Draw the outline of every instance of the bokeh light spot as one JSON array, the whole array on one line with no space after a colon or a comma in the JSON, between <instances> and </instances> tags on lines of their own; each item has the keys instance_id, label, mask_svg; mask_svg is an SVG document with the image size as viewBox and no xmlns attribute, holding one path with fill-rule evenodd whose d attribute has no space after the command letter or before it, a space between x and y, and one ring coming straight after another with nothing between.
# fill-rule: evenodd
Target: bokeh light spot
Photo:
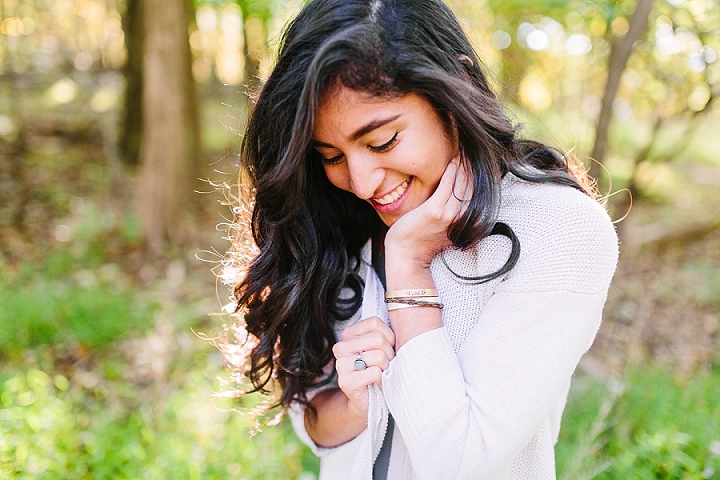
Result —
<instances>
[{"instance_id":1,"label":"bokeh light spot","mask_svg":"<svg viewBox=\"0 0 720 480\"><path fill-rule=\"evenodd\" d=\"M196 22L198 29L204 32L210 32L215 30L217 26L217 15L215 11L212 7L208 6L202 6L197 10L196 15Z\"/></svg>"},{"instance_id":2,"label":"bokeh light spot","mask_svg":"<svg viewBox=\"0 0 720 480\"><path fill-rule=\"evenodd\" d=\"M10 17L3 20L0 24L0 33L6 35L15 37L24 34L24 24L22 20L18 18L14 17Z\"/></svg>"},{"instance_id":3,"label":"bokeh light spot","mask_svg":"<svg viewBox=\"0 0 720 480\"><path fill-rule=\"evenodd\" d=\"M0 136L3 136L8 134L12 132L13 128L13 125L11 121L8 117L4 115L0 115Z\"/></svg>"},{"instance_id":4,"label":"bokeh light spot","mask_svg":"<svg viewBox=\"0 0 720 480\"><path fill-rule=\"evenodd\" d=\"M519 26L517 30L517 39L519 44L524 47L527 47L527 38L529 34L535 31L535 27L531 24L527 22L522 22Z\"/></svg>"},{"instance_id":5,"label":"bokeh light spot","mask_svg":"<svg viewBox=\"0 0 720 480\"><path fill-rule=\"evenodd\" d=\"M590 52L592 48L592 43L590 39L586 36L581 34L572 34L565 42L565 49L568 54L573 56L582 55L586 54Z\"/></svg>"},{"instance_id":6,"label":"bokeh light spot","mask_svg":"<svg viewBox=\"0 0 720 480\"><path fill-rule=\"evenodd\" d=\"M63 78L55 83L50 89L50 96L53 102L59 104L66 104L71 102L77 96L78 90L77 86L73 80L69 78Z\"/></svg>"},{"instance_id":7,"label":"bokeh light spot","mask_svg":"<svg viewBox=\"0 0 720 480\"><path fill-rule=\"evenodd\" d=\"M581 103L581 109L584 114L589 118L594 119L599 115L601 108L601 104L598 98L594 96L586 96Z\"/></svg>"},{"instance_id":8,"label":"bokeh light spot","mask_svg":"<svg viewBox=\"0 0 720 480\"><path fill-rule=\"evenodd\" d=\"M540 51L546 49L549 45L549 38L547 34L542 30L536 29L530 32L526 38L526 41L529 48L535 51Z\"/></svg>"},{"instance_id":9,"label":"bokeh light spot","mask_svg":"<svg viewBox=\"0 0 720 480\"><path fill-rule=\"evenodd\" d=\"M703 110L710 99L710 92L706 84L702 84L697 86L689 96L687 102L690 109L697 112Z\"/></svg>"},{"instance_id":10,"label":"bokeh light spot","mask_svg":"<svg viewBox=\"0 0 720 480\"><path fill-rule=\"evenodd\" d=\"M239 34L242 30L242 15L238 6L236 5L229 5L223 12L220 23L220 27L223 32L227 34Z\"/></svg>"},{"instance_id":11,"label":"bokeh light spot","mask_svg":"<svg viewBox=\"0 0 720 480\"><path fill-rule=\"evenodd\" d=\"M89 70L92 66L93 62L93 58L90 53L85 51L81 51L76 54L73 59L73 64L76 69L81 71L85 71Z\"/></svg>"},{"instance_id":12,"label":"bokeh light spot","mask_svg":"<svg viewBox=\"0 0 720 480\"><path fill-rule=\"evenodd\" d=\"M519 86L519 97L521 102L527 107L533 110L542 111L547 110L552 104L552 95L541 78L534 74L528 74L521 82Z\"/></svg>"},{"instance_id":13,"label":"bokeh light spot","mask_svg":"<svg viewBox=\"0 0 720 480\"><path fill-rule=\"evenodd\" d=\"M683 47L681 41L675 34L671 25L664 23L659 23L656 28L655 36L656 38L656 45L658 50L661 55L666 56L674 55L681 52Z\"/></svg>"},{"instance_id":14,"label":"bokeh light spot","mask_svg":"<svg viewBox=\"0 0 720 480\"><path fill-rule=\"evenodd\" d=\"M510 34L502 30L496 30L493 34L491 39L493 46L501 50L508 48L512 42Z\"/></svg>"},{"instance_id":15,"label":"bokeh light spot","mask_svg":"<svg viewBox=\"0 0 720 480\"><path fill-rule=\"evenodd\" d=\"M594 36L602 36L605 32L607 28L606 22L600 17L594 17L590 23L589 27L590 33Z\"/></svg>"},{"instance_id":16,"label":"bokeh light spot","mask_svg":"<svg viewBox=\"0 0 720 480\"><path fill-rule=\"evenodd\" d=\"M617 36L624 36L628 32L629 28L629 24L627 20L623 17L616 17L611 23L611 29L613 33Z\"/></svg>"},{"instance_id":17,"label":"bokeh light spot","mask_svg":"<svg viewBox=\"0 0 720 480\"><path fill-rule=\"evenodd\" d=\"M241 56L217 55L215 70L218 77L224 84L231 85L240 83L242 81L244 74L244 63Z\"/></svg>"},{"instance_id":18,"label":"bokeh light spot","mask_svg":"<svg viewBox=\"0 0 720 480\"><path fill-rule=\"evenodd\" d=\"M108 111L117 105L119 98L118 92L114 88L108 87L104 87L95 92L92 97L90 102L90 106L93 111L100 113Z\"/></svg>"},{"instance_id":19,"label":"bokeh light spot","mask_svg":"<svg viewBox=\"0 0 720 480\"><path fill-rule=\"evenodd\" d=\"M632 107L628 101L625 98L619 97L613 101L612 108L614 115L620 120L628 120L632 115L633 111Z\"/></svg>"},{"instance_id":20,"label":"bokeh light spot","mask_svg":"<svg viewBox=\"0 0 720 480\"><path fill-rule=\"evenodd\" d=\"M641 74L637 70L629 68L623 72L622 77L622 82L628 89L634 90L640 88L643 84L643 78Z\"/></svg>"},{"instance_id":21,"label":"bokeh light spot","mask_svg":"<svg viewBox=\"0 0 720 480\"><path fill-rule=\"evenodd\" d=\"M211 79L212 71L212 66L206 61L202 58L195 60L192 65L192 73L195 80L201 83L206 83Z\"/></svg>"},{"instance_id":22,"label":"bokeh light spot","mask_svg":"<svg viewBox=\"0 0 720 480\"><path fill-rule=\"evenodd\" d=\"M701 53L706 64L710 64L716 61L717 59L717 54L715 50L710 46L705 46L701 49Z\"/></svg>"},{"instance_id":23,"label":"bokeh light spot","mask_svg":"<svg viewBox=\"0 0 720 480\"><path fill-rule=\"evenodd\" d=\"M189 38L191 47L195 52L201 52L209 46L210 40L208 33L198 30L192 33Z\"/></svg>"}]
</instances>

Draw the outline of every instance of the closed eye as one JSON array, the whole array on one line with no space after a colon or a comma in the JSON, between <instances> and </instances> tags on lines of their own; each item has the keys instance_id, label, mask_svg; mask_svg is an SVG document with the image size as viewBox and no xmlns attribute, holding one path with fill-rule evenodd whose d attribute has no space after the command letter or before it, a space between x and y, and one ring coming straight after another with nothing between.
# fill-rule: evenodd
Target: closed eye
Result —
<instances>
[{"instance_id":1,"label":"closed eye","mask_svg":"<svg viewBox=\"0 0 720 480\"><path fill-rule=\"evenodd\" d=\"M334 165L341 162L343 157L343 154L341 154L331 158L325 158L325 157L321 155L322 159L322 164L323 166Z\"/></svg>"},{"instance_id":2,"label":"closed eye","mask_svg":"<svg viewBox=\"0 0 720 480\"><path fill-rule=\"evenodd\" d=\"M383 153L388 151L395 146L398 140L398 131L396 131L393 137L386 143L382 145L377 147L373 146L367 146L371 151L375 153Z\"/></svg>"}]
</instances>

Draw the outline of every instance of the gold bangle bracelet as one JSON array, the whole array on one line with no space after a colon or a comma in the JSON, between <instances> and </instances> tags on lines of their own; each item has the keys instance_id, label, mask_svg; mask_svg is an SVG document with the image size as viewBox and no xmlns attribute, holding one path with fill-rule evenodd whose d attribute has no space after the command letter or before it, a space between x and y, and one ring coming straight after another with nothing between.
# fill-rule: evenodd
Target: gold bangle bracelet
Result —
<instances>
[{"instance_id":1,"label":"gold bangle bracelet","mask_svg":"<svg viewBox=\"0 0 720 480\"><path fill-rule=\"evenodd\" d=\"M385 292L384 296L385 298L402 297L406 298L410 297L433 297L438 296L438 289L420 288L418 289L392 290Z\"/></svg>"},{"instance_id":2,"label":"gold bangle bracelet","mask_svg":"<svg viewBox=\"0 0 720 480\"><path fill-rule=\"evenodd\" d=\"M440 297L436 296L431 297L391 297L385 298L385 303L401 303L414 305L417 304L438 303L442 302L441 301Z\"/></svg>"}]
</instances>

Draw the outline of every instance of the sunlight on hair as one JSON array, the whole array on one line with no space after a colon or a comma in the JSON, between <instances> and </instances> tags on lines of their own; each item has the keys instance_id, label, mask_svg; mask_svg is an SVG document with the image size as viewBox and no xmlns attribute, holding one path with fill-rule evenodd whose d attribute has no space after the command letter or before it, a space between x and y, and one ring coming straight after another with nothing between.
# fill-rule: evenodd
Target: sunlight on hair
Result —
<instances>
[{"instance_id":1,"label":"sunlight on hair","mask_svg":"<svg viewBox=\"0 0 720 480\"><path fill-rule=\"evenodd\" d=\"M225 183L212 185L223 191L224 199L221 204L231 208L233 218L218 224L217 229L228 233L224 238L232 244L224 256L214 252L203 252L220 259L212 260L197 257L203 261L208 261L218 263L213 271L220 282L231 289L244 279L249 264L259 251L252 237L251 227L254 193L248 186L249 182L241 173L235 186ZM226 368L225 373L217 378L219 389L214 393L215 397L230 399L239 399L247 396L254 389L245 374L249 369L252 350L257 346L258 339L247 331L244 318L245 309L238 309L237 302L231 294L229 302L222 301L224 294L217 290L217 296L222 311L209 315L221 318L223 331L212 337L200 332L195 332L196 336L208 342L221 352L225 360ZM256 404L255 399L248 404L236 407L232 411L244 415L248 415L251 423L250 435L254 436L262 430L262 426L274 426L280 422L284 414L282 410L267 420L268 415L274 411L272 407L276 402L275 382L273 380L268 386L270 390L269 395L251 397L260 399Z\"/></svg>"},{"instance_id":2,"label":"sunlight on hair","mask_svg":"<svg viewBox=\"0 0 720 480\"><path fill-rule=\"evenodd\" d=\"M627 187L613 192L612 189L612 177L607 167L603 163L589 157L588 158L591 162L595 162L606 174L609 180L609 184L607 189L607 193L600 192L598 188L598 178L589 178L592 186L592 193L598 202L605 208L612 219L614 212L607 208L609 199L620 193L626 192L629 197L627 210L618 220L612 220L612 224L617 224L625 220L629 215L633 207L633 198L632 193Z\"/></svg>"}]
</instances>

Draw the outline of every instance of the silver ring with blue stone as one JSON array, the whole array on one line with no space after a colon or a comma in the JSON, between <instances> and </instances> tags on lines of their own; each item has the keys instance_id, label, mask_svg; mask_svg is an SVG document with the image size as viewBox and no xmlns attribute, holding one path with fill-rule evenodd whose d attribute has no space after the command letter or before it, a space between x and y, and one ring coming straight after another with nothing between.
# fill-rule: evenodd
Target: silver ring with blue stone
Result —
<instances>
[{"instance_id":1,"label":"silver ring with blue stone","mask_svg":"<svg viewBox=\"0 0 720 480\"><path fill-rule=\"evenodd\" d=\"M362 352L358 352L358 353L354 362L354 366L356 370L361 371L366 369L367 367L367 363L363 360L362 356Z\"/></svg>"}]
</instances>

